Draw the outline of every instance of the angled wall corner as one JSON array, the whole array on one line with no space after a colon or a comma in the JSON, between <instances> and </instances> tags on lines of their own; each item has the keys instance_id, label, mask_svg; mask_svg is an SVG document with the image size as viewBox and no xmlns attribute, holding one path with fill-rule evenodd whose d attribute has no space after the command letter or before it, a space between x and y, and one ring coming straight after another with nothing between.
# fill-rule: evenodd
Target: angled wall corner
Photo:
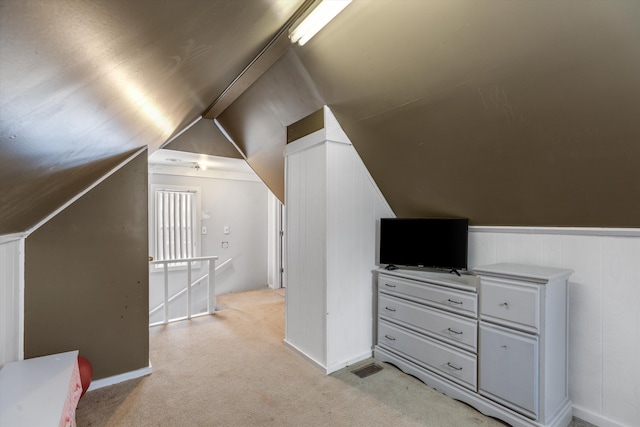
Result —
<instances>
[{"instance_id":1,"label":"angled wall corner","mask_svg":"<svg viewBox=\"0 0 640 427\"><path fill-rule=\"evenodd\" d=\"M324 103L308 74L295 53L290 50L254 83L217 118L218 121L241 151L245 154L247 162L280 201L285 203L284 176L284 162L283 151L287 142L286 127L322 107Z\"/></svg>"},{"instance_id":2,"label":"angled wall corner","mask_svg":"<svg viewBox=\"0 0 640 427\"><path fill-rule=\"evenodd\" d=\"M223 157L242 159L243 155L221 132L212 120L205 119L201 118L192 125L186 130L161 148L164 149Z\"/></svg>"},{"instance_id":3,"label":"angled wall corner","mask_svg":"<svg viewBox=\"0 0 640 427\"><path fill-rule=\"evenodd\" d=\"M91 159L62 169L50 168L46 172L23 170L21 174L8 178L9 170L0 171L0 235L20 233L27 233L52 214L63 207L88 188L141 149L140 147L106 157ZM10 168L19 167L24 163L17 161ZM21 177L22 181L13 181L16 177Z\"/></svg>"},{"instance_id":4,"label":"angled wall corner","mask_svg":"<svg viewBox=\"0 0 640 427\"><path fill-rule=\"evenodd\" d=\"M51 218L27 237L25 243L24 354L26 358L73 350L77 350L91 361L94 369L94 379L100 379L148 367L149 362L148 321L148 281L147 152L144 150L81 197Z\"/></svg>"}]
</instances>

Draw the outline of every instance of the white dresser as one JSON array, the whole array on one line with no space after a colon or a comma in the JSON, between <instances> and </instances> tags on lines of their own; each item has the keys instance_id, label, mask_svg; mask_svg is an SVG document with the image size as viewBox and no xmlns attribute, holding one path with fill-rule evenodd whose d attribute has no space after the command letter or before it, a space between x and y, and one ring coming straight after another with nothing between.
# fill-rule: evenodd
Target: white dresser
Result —
<instances>
[{"instance_id":1,"label":"white dresser","mask_svg":"<svg viewBox=\"0 0 640 427\"><path fill-rule=\"evenodd\" d=\"M485 414L495 417L515 426L545 426L564 427L571 421L572 411L567 384L567 280L572 270L508 264L504 263L474 269L475 275L456 276L451 274L410 270L378 271L378 317L377 344L373 353L376 359L391 363L422 380L430 386L456 399L466 402Z\"/></svg>"}]
</instances>

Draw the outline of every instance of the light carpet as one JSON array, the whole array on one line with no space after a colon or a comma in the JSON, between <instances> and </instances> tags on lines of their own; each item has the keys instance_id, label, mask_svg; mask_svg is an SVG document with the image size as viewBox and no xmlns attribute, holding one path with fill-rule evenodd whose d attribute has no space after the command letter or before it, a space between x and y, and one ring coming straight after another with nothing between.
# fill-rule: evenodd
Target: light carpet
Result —
<instances>
[{"instance_id":1,"label":"light carpet","mask_svg":"<svg viewBox=\"0 0 640 427\"><path fill-rule=\"evenodd\" d=\"M260 290L226 295L218 297L218 311L213 315L151 328L150 337L150 356L153 367L152 375L89 392L81 400L77 410L77 425L81 427L124 426L447 426L504 426L501 422L481 414L472 408L435 391L390 365L377 362L385 368L381 371L361 380L352 371L372 361L367 360L327 376L284 345L284 291Z\"/></svg>"}]
</instances>

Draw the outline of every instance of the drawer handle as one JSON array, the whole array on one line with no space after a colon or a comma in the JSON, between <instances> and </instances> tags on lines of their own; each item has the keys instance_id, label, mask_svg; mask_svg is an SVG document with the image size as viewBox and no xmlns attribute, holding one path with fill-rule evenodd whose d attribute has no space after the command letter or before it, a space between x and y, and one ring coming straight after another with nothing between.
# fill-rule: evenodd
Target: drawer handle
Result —
<instances>
[{"instance_id":1,"label":"drawer handle","mask_svg":"<svg viewBox=\"0 0 640 427\"><path fill-rule=\"evenodd\" d=\"M457 331L450 328L447 329L447 330L452 333L461 335L462 334L464 333L461 331Z\"/></svg>"},{"instance_id":2,"label":"drawer handle","mask_svg":"<svg viewBox=\"0 0 640 427\"><path fill-rule=\"evenodd\" d=\"M387 335L383 336L389 340L393 341L397 340L396 339L390 336Z\"/></svg>"},{"instance_id":3,"label":"drawer handle","mask_svg":"<svg viewBox=\"0 0 640 427\"><path fill-rule=\"evenodd\" d=\"M447 366L448 366L453 369L459 371L463 369L462 367L457 367L453 365L449 362L447 362Z\"/></svg>"},{"instance_id":4,"label":"drawer handle","mask_svg":"<svg viewBox=\"0 0 640 427\"><path fill-rule=\"evenodd\" d=\"M390 284L386 283L385 283L385 286L392 288L394 288L397 286L395 285Z\"/></svg>"},{"instance_id":5,"label":"drawer handle","mask_svg":"<svg viewBox=\"0 0 640 427\"><path fill-rule=\"evenodd\" d=\"M450 303L455 304L460 304L460 305L464 303L462 302L457 301L450 299L446 300Z\"/></svg>"},{"instance_id":6,"label":"drawer handle","mask_svg":"<svg viewBox=\"0 0 640 427\"><path fill-rule=\"evenodd\" d=\"M504 301L506 302L504 302L498 305L503 306L507 309L509 308L508 302Z\"/></svg>"},{"instance_id":7,"label":"drawer handle","mask_svg":"<svg viewBox=\"0 0 640 427\"><path fill-rule=\"evenodd\" d=\"M393 312L396 312L396 309L391 308L387 307L385 307L385 311L386 310Z\"/></svg>"}]
</instances>

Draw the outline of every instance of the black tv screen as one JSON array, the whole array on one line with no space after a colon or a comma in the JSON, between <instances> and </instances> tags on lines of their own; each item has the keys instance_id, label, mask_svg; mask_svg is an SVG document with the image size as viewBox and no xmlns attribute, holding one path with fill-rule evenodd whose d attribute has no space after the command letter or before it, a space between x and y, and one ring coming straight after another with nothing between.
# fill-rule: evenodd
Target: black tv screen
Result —
<instances>
[{"instance_id":1,"label":"black tv screen","mask_svg":"<svg viewBox=\"0 0 640 427\"><path fill-rule=\"evenodd\" d=\"M463 270L467 269L468 237L468 219L464 218L382 218L380 228L380 244L379 263L398 266L415 266L431 268Z\"/></svg>"}]
</instances>

